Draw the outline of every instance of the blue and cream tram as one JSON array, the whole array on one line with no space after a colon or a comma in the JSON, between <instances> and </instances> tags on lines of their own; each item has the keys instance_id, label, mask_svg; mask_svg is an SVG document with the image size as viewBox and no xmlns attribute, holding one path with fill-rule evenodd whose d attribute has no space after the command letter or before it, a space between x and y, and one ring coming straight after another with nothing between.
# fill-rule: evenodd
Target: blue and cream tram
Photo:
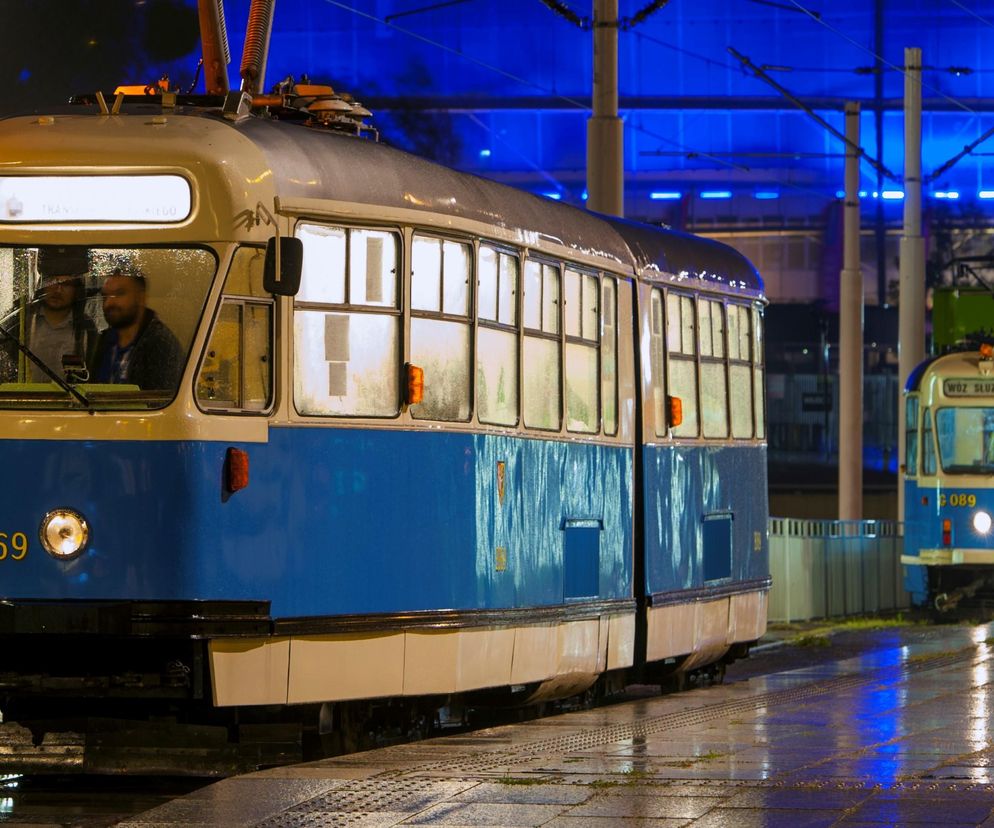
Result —
<instances>
[{"instance_id":1,"label":"blue and cream tram","mask_svg":"<svg viewBox=\"0 0 994 828\"><path fill-rule=\"evenodd\" d=\"M324 731L366 721L384 706L426 711L486 694L524 703L714 666L742 654L765 632L768 585L762 282L746 259L717 242L592 214L441 167L369 140L343 135L312 114L335 94L311 87L305 97L285 96L283 118L220 109L220 101L146 98L0 122L0 291L7 353L0 393L0 572L0 709L6 723L29 723L36 743L56 718L172 716L179 722L246 723L278 711L319 711ZM169 388L120 374L116 383L81 370L86 354L68 354L38 377L29 335L49 277L61 270L86 284L84 314L104 333L107 277L141 275L144 305L173 333L183 359ZM289 277L276 276L266 246L281 251ZM299 240L300 289L292 288L293 238Z\"/></svg>"},{"instance_id":2,"label":"blue and cream tram","mask_svg":"<svg viewBox=\"0 0 994 828\"><path fill-rule=\"evenodd\" d=\"M925 361L912 372L905 389L907 439L904 490L905 550L901 560L905 567L905 585L915 605L948 612L961 603L989 599L994 588L994 417L994 348L986 343Z\"/></svg>"}]
</instances>

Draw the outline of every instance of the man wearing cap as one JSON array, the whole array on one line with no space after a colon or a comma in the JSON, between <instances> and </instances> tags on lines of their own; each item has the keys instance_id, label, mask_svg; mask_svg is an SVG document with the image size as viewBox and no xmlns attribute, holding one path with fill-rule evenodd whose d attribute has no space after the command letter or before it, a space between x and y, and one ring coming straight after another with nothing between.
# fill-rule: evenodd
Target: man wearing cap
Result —
<instances>
[{"instance_id":1,"label":"man wearing cap","mask_svg":"<svg viewBox=\"0 0 994 828\"><path fill-rule=\"evenodd\" d=\"M122 383L136 385L143 390L174 390L179 382L183 356L178 340L153 310L146 306L146 290L145 277L137 271L118 270L106 278L101 290L104 316L109 327L100 333L90 364L90 381L98 383Z\"/></svg>"},{"instance_id":2,"label":"man wearing cap","mask_svg":"<svg viewBox=\"0 0 994 828\"><path fill-rule=\"evenodd\" d=\"M32 352L52 370L61 376L63 372L62 357L70 353L84 359L97 336L93 320L85 312L85 287L84 278L89 269L88 251L84 248L60 247L50 248L44 247L39 250L38 263L40 282L35 296L39 306L29 319L27 343ZM50 382L50 377L37 365L29 361L29 379L33 382Z\"/></svg>"}]
</instances>

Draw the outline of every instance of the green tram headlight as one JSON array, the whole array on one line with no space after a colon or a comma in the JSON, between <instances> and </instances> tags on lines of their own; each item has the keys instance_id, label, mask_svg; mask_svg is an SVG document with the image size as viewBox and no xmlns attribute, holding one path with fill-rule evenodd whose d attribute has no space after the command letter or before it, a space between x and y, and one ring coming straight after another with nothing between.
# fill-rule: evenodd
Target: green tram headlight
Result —
<instances>
[{"instance_id":1,"label":"green tram headlight","mask_svg":"<svg viewBox=\"0 0 994 828\"><path fill-rule=\"evenodd\" d=\"M975 513L972 521L974 529L981 535L986 535L991 531L992 525L992 517L988 512L981 510Z\"/></svg>"},{"instance_id":2,"label":"green tram headlight","mask_svg":"<svg viewBox=\"0 0 994 828\"><path fill-rule=\"evenodd\" d=\"M90 534L90 529L87 521L83 515L73 509L59 508L48 512L42 520L39 531L40 540L45 550L53 557L59 560L69 560L81 554L86 547Z\"/></svg>"}]
</instances>

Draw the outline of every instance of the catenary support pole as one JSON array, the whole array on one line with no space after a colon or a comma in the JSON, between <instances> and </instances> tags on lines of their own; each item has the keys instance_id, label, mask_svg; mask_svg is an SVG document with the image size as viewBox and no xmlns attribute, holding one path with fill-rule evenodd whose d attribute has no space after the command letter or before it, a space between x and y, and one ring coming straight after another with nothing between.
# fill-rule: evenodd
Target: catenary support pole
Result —
<instances>
[{"instance_id":1,"label":"catenary support pole","mask_svg":"<svg viewBox=\"0 0 994 828\"><path fill-rule=\"evenodd\" d=\"M924 262L924 244L921 222L921 51L917 48L905 48L905 171L903 227L899 253L899 328L898 353L899 357L898 452L902 464L898 474L898 519L902 521L904 501L903 492L904 482L903 465L905 461L905 421L900 391L914 367L924 359L925 293Z\"/></svg>"},{"instance_id":2,"label":"catenary support pole","mask_svg":"<svg viewBox=\"0 0 994 828\"><path fill-rule=\"evenodd\" d=\"M840 284L839 423L838 516L840 520L861 520L863 516L862 480L863 464L862 452L863 444L863 282L860 261L859 153L853 148L860 143L860 103L850 102L845 107L845 134L848 142L845 161L845 185L843 259Z\"/></svg>"},{"instance_id":3,"label":"catenary support pole","mask_svg":"<svg viewBox=\"0 0 994 828\"><path fill-rule=\"evenodd\" d=\"M592 117L588 120L587 141L587 172L588 208L595 211L619 216L623 215L623 126L618 114L618 35L619 31L618 0L594 0L593 35L593 74Z\"/></svg>"}]
</instances>

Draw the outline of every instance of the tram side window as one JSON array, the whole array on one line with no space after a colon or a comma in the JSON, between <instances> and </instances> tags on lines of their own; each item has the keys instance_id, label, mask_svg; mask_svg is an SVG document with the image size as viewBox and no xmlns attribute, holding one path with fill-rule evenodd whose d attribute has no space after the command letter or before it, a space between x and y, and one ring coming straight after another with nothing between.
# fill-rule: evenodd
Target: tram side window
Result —
<instances>
[{"instance_id":1,"label":"tram side window","mask_svg":"<svg viewBox=\"0 0 994 828\"><path fill-rule=\"evenodd\" d=\"M750 438L753 434L753 423L754 407L752 398L753 384L751 360L752 350L752 316L750 307L731 304L727 307L731 428L733 438Z\"/></svg>"},{"instance_id":2,"label":"tram side window","mask_svg":"<svg viewBox=\"0 0 994 828\"><path fill-rule=\"evenodd\" d=\"M519 273L519 262L516 257L482 244L479 249L478 270L478 291L479 317L477 359L477 408L480 422L491 424L512 426L518 423L518 359L517 304Z\"/></svg>"},{"instance_id":3,"label":"tram side window","mask_svg":"<svg viewBox=\"0 0 994 828\"><path fill-rule=\"evenodd\" d=\"M697 341L693 297L668 292L666 299L667 386L667 393L680 399L682 403L682 423L672 429L673 435L679 437L698 437L697 378L697 367L696 363Z\"/></svg>"},{"instance_id":4,"label":"tram side window","mask_svg":"<svg viewBox=\"0 0 994 828\"><path fill-rule=\"evenodd\" d=\"M560 274L558 266L529 259L525 264L523 302L523 321L525 330L523 346L523 406L525 427L547 430L559 430L561 423L561 379L559 311L560 305Z\"/></svg>"},{"instance_id":5,"label":"tram side window","mask_svg":"<svg viewBox=\"0 0 994 828\"><path fill-rule=\"evenodd\" d=\"M564 309L566 342L565 355L566 423L568 431L588 433L596 433L599 429L599 373L598 369L599 331L599 281L597 276L566 268L564 277L565 297Z\"/></svg>"},{"instance_id":6,"label":"tram side window","mask_svg":"<svg viewBox=\"0 0 994 828\"><path fill-rule=\"evenodd\" d=\"M398 284L399 264L399 236L391 232L300 223L296 232L304 247L302 282L294 307L294 396L297 410L304 414L342 416L388 417L397 415L400 405L399 361L401 321Z\"/></svg>"},{"instance_id":7,"label":"tram side window","mask_svg":"<svg viewBox=\"0 0 994 828\"><path fill-rule=\"evenodd\" d=\"M917 396L909 396L906 400L906 443L905 464L906 474L910 476L917 476L918 466L918 424L919 400Z\"/></svg>"},{"instance_id":8,"label":"tram side window","mask_svg":"<svg viewBox=\"0 0 994 828\"><path fill-rule=\"evenodd\" d=\"M604 276L601 286L601 328L600 332L601 352L601 383L602 417L604 432L609 435L616 435L618 426L617 417L617 282L612 278Z\"/></svg>"},{"instance_id":9,"label":"tram side window","mask_svg":"<svg viewBox=\"0 0 994 828\"><path fill-rule=\"evenodd\" d=\"M765 405L764 362L763 317L761 309L757 306L753 308L753 365L754 387L753 399L755 414L755 436L761 439L766 436Z\"/></svg>"},{"instance_id":10,"label":"tram side window","mask_svg":"<svg viewBox=\"0 0 994 828\"><path fill-rule=\"evenodd\" d=\"M411 360L424 370L424 402L411 407L411 415L417 419L464 421L470 417L470 345L471 335L470 314L471 302L470 279L472 255L470 245L426 236L415 236L412 245L411 320Z\"/></svg>"},{"instance_id":11,"label":"tram side window","mask_svg":"<svg viewBox=\"0 0 994 828\"><path fill-rule=\"evenodd\" d=\"M726 438L729 434L727 389L725 368L724 323L724 308L720 302L702 299L698 303L701 355L701 396L703 435L709 438Z\"/></svg>"},{"instance_id":12,"label":"tram side window","mask_svg":"<svg viewBox=\"0 0 994 828\"><path fill-rule=\"evenodd\" d=\"M650 340L650 382L655 435L665 436L667 425L665 399L666 393L663 376L664 354L664 328L662 292L654 288L650 295L650 318L649 322Z\"/></svg>"},{"instance_id":13,"label":"tram side window","mask_svg":"<svg viewBox=\"0 0 994 828\"><path fill-rule=\"evenodd\" d=\"M936 474L936 454L932 431L932 419L930 409L926 408L923 412L922 419L922 449L923 471L923 475L932 475Z\"/></svg>"},{"instance_id":14,"label":"tram side window","mask_svg":"<svg viewBox=\"0 0 994 828\"><path fill-rule=\"evenodd\" d=\"M245 246L236 250L225 283L221 304L201 366L196 387L197 402L206 410L225 410L264 411L270 406L272 395L272 358L273 300L263 289L262 280L265 249Z\"/></svg>"}]
</instances>

